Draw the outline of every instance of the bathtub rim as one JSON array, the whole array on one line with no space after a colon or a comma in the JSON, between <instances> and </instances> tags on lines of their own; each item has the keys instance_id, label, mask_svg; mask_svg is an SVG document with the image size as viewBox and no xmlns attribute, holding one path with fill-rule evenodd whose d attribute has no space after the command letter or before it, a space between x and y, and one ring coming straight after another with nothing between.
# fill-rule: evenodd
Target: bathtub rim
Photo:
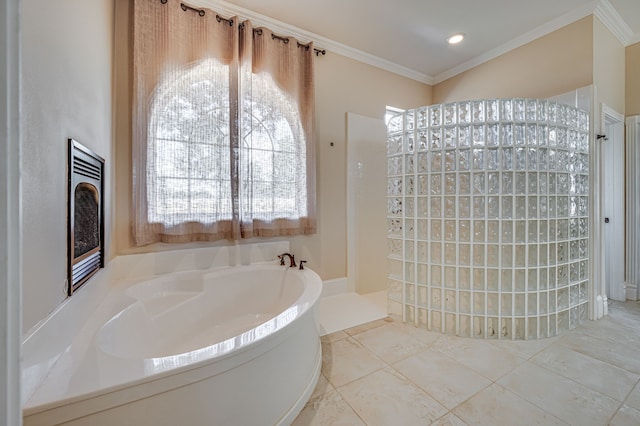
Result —
<instances>
[{"instance_id":1,"label":"bathtub rim","mask_svg":"<svg viewBox=\"0 0 640 426\"><path fill-rule=\"evenodd\" d=\"M120 383L72 396L30 406L28 400L23 406L22 417L39 416L47 412L73 410L73 407L94 406L85 415L104 410L129 402L146 398L216 376L248 362L276 348L302 327L309 326L306 322L313 322L320 341L317 319L317 311L322 289L322 280L312 269L306 268L303 272L317 283L311 295L308 288L290 306L298 305L301 299L305 297L312 300L301 313L297 314L295 319L273 332L229 352L199 360L183 365ZM231 273L236 268L262 268L277 269L284 268L271 263L262 262L247 266L232 266L200 271L204 274L219 272L224 274ZM120 282L113 283L116 291L122 291L139 280L125 280L127 285L119 286ZM95 338L101 326L97 326L91 333L90 347L96 345ZM174 378L180 375L194 376L190 378L184 378L174 383ZM154 383L153 389L143 389L149 383ZM145 277L141 280L151 279L154 277Z\"/></svg>"}]
</instances>

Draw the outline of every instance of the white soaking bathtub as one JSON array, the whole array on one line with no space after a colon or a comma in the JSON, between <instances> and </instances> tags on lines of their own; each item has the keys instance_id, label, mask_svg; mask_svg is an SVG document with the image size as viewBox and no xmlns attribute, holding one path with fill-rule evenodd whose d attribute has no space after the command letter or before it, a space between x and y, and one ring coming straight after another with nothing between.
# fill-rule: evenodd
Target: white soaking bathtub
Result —
<instances>
[{"instance_id":1,"label":"white soaking bathtub","mask_svg":"<svg viewBox=\"0 0 640 426\"><path fill-rule=\"evenodd\" d=\"M25 404L24 425L82 425L256 425L289 424L301 410L316 385L321 365L321 351L316 307L323 287L320 278L310 269L300 270L271 263L182 271L148 277L122 280L114 286L90 317L70 346L57 358L47 377Z\"/></svg>"}]
</instances>

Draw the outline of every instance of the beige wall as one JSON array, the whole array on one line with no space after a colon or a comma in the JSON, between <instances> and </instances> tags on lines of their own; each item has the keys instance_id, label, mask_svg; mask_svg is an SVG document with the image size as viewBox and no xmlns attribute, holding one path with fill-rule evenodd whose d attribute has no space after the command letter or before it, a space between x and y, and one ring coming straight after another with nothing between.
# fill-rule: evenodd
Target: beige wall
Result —
<instances>
[{"instance_id":1,"label":"beige wall","mask_svg":"<svg viewBox=\"0 0 640 426\"><path fill-rule=\"evenodd\" d=\"M112 140L111 97L113 10L113 0L23 0L22 5L21 27L22 33L22 109L21 113L22 153L21 165L22 191L21 195L23 224L22 238L23 278L22 294L23 330L26 332L58 306L65 298L67 250L67 138L74 138L105 158L107 166L106 201L106 227L110 226L111 169L110 171ZM111 244L108 235L105 243Z\"/></svg>"},{"instance_id":2,"label":"beige wall","mask_svg":"<svg viewBox=\"0 0 640 426\"><path fill-rule=\"evenodd\" d=\"M373 117L384 117L386 105L404 108L410 108L431 103L431 88L432 87L329 52L315 60L316 82L317 176L318 233L311 236L294 237L290 239L292 251L298 259L308 259L308 266L317 271L324 280L346 277L347 254L346 219L346 113L351 112ZM134 248L131 239L129 214L131 194L130 126L128 64L126 32L127 25L127 0L116 0L116 14L118 18L116 25L116 90L115 129L117 173L115 207L116 216L115 229L116 252L120 254L136 251L147 251L181 247L162 245ZM215 244L229 244L224 241Z\"/></svg>"},{"instance_id":3,"label":"beige wall","mask_svg":"<svg viewBox=\"0 0 640 426\"><path fill-rule=\"evenodd\" d=\"M626 115L629 116L640 115L640 43L637 43L626 48L626 109Z\"/></svg>"},{"instance_id":4,"label":"beige wall","mask_svg":"<svg viewBox=\"0 0 640 426\"><path fill-rule=\"evenodd\" d=\"M594 18L593 27L594 32L593 37L593 83L597 89L597 95L598 101L606 104L621 114L625 114L625 47L604 25L598 18Z\"/></svg>"},{"instance_id":5,"label":"beige wall","mask_svg":"<svg viewBox=\"0 0 640 426\"><path fill-rule=\"evenodd\" d=\"M544 98L570 91L593 83L593 18L589 16L469 70L436 85L433 89L433 103L440 103L472 99L502 97L527 97Z\"/></svg>"}]
</instances>

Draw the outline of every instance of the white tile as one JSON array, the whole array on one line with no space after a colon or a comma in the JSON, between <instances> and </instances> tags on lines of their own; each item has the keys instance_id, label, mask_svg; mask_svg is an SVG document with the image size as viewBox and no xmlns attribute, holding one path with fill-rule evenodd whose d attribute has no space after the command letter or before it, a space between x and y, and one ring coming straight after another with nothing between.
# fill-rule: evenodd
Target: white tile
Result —
<instances>
[{"instance_id":1,"label":"white tile","mask_svg":"<svg viewBox=\"0 0 640 426\"><path fill-rule=\"evenodd\" d=\"M400 425L429 424L446 413L447 409L433 399L414 384L388 367L337 389L367 425Z\"/></svg>"},{"instance_id":2,"label":"white tile","mask_svg":"<svg viewBox=\"0 0 640 426\"><path fill-rule=\"evenodd\" d=\"M487 388L481 391L454 409L453 412L465 422L470 425L549 425L566 425L564 422L497 384L493 384Z\"/></svg>"},{"instance_id":3,"label":"white tile","mask_svg":"<svg viewBox=\"0 0 640 426\"><path fill-rule=\"evenodd\" d=\"M319 314L321 335L328 334L380 319L387 316L386 310L382 308L375 303L360 295L351 292L334 295L321 298L319 302Z\"/></svg>"},{"instance_id":4,"label":"white tile","mask_svg":"<svg viewBox=\"0 0 640 426\"><path fill-rule=\"evenodd\" d=\"M358 342L350 337L329 343L324 343L322 347L323 352L322 357L322 372L332 385L336 387L341 386L349 382L357 379L386 366L386 364Z\"/></svg>"},{"instance_id":5,"label":"white tile","mask_svg":"<svg viewBox=\"0 0 640 426\"><path fill-rule=\"evenodd\" d=\"M316 426L337 425L349 426L366 425L336 390L332 390L317 397L310 399L292 424L294 426Z\"/></svg>"},{"instance_id":6,"label":"white tile","mask_svg":"<svg viewBox=\"0 0 640 426\"><path fill-rule=\"evenodd\" d=\"M431 426L467 426L468 424L452 413L450 411L449 413L432 423Z\"/></svg>"},{"instance_id":7,"label":"white tile","mask_svg":"<svg viewBox=\"0 0 640 426\"><path fill-rule=\"evenodd\" d=\"M508 374L497 382L499 384L539 407L570 424L583 425L597 425L606 424L621 404L616 400L530 362L526 362Z\"/></svg>"},{"instance_id":8,"label":"white tile","mask_svg":"<svg viewBox=\"0 0 640 426\"><path fill-rule=\"evenodd\" d=\"M625 405L629 406L638 410L640 410L640 383L638 383L630 393L625 401Z\"/></svg>"},{"instance_id":9,"label":"white tile","mask_svg":"<svg viewBox=\"0 0 640 426\"><path fill-rule=\"evenodd\" d=\"M620 401L624 401L640 378L640 375L629 372L620 368L572 350L562 345L553 345L532 358L530 361L605 394Z\"/></svg>"},{"instance_id":10,"label":"white tile","mask_svg":"<svg viewBox=\"0 0 640 426\"><path fill-rule=\"evenodd\" d=\"M630 407L623 405L618 411L609 424L611 426L635 426L640 425L640 411Z\"/></svg>"},{"instance_id":11,"label":"white tile","mask_svg":"<svg viewBox=\"0 0 640 426\"><path fill-rule=\"evenodd\" d=\"M435 350L429 350L394 364L393 367L411 380L430 395L449 409L453 408L467 399L471 396L489 385L491 381L458 362Z\"/></svg>"},{"instance_id":12,"label":"white tile","mask_svg":"<svg viewBox=\"0 0 640 426\"><path fill-rule=\"evenodd\" d=\"M416 354L425 350L428 348L428 344L417 339L410 335L405 333L392 325L388 324L357 334L354 338L389 364Z\"/></svg>"}]
</instances>

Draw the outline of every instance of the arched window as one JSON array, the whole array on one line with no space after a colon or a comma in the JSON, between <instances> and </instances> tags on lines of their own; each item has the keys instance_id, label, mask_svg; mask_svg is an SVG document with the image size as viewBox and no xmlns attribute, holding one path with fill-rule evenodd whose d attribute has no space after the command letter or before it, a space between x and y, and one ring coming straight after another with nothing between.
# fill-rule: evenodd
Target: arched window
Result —
<instances>
[{"instance_id":1,"label":"arched window","mask_svg":"<svg viewBox=\"0 0 640 426\"><path fill-rule=\"evenodd\" d=\"M238 125L230 120L237 105L229 86L229 67L214 59L205 59L186 68L180 68L164 76L155 92L149 109L146 176L148 215L149 222L172 226L193 222L208 224L223 220L231 220L237 213L241 223L257 220L297 219L307 215L306 143L297 105L277 85L268 73L253 75L249 96L240 96L238 112ZM238 203L234 203L233 181L238 182ZM234 140L239 140L239 150L232 145ZM234 131L239 133L237 138L231 137ZM233 177L233 170L238 170L238 175ZM233 168L232 161L237 161L237 166Z\"/></svg>"}]
</instances>

